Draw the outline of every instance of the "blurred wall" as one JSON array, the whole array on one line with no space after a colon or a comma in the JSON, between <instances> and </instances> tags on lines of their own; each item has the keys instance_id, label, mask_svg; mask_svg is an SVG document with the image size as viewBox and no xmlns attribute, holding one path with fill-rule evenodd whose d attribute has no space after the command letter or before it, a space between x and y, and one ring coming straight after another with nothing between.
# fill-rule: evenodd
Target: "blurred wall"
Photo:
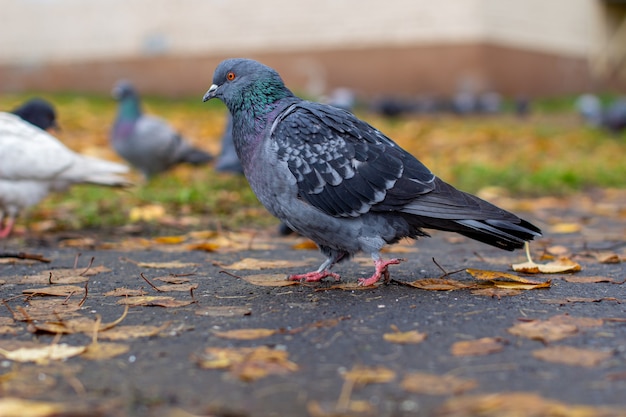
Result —
<instances>
[{"instance_id":1,"label":"blurred wall","mask_svg":"<svg viewBox=\"0 0 626 417\"><path fill-rule=\"evenodd\" d=\"M118 77L132 78L142 88L165 94L192 94L209 85L213 68L223 57L240 56L256 57L277 68L292 87L319 94L339 86L347 86L367 95L390 93L419 93L446 94L461 88L481 90L496 89L504 93L533 95L585 91L602 85L602 76L589 71L589 60L606 40L606 19L604 2L597 0L390 0L266 0L259 2L235 0L0 0L0 7L5 18L0 26L0 91L43 90L72 90L106 91Z\"/></svg>"}]
</instances>

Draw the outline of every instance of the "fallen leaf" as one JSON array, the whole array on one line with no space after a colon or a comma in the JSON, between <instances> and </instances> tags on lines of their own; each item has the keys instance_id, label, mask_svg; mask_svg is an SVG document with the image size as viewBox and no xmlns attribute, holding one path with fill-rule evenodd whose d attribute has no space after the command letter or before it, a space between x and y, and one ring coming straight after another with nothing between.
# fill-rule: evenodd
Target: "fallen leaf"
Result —
<instances>
[{"instance_id":1,"label":"fallen leaf","mask_svg":"<svg viewBox=\"0 0 626 417\"><path fill-rule=\"evenodd\" d=\"M35 347L25 347L10 351L0 349L0 353L8 359L13 361L22 362L33 362L46 364L50 360L62 360L79 355L85 351L86 346L71 346L64 343L60 344L54 344Z\"/></svg>"},{"instance_id":2,"label":"fallen leaf","mask_svg":"<svg viewBox=\"0 0 626 417\"><path fill-rule=\"evenodd\" d=\"M529 274L544 273L549 274L556 273L577 272L582 269L579 264L566 257L561 257L555 261L544 264L535 263L532 259L530 254L529 243L527 241L525 247L527 259L527 262L512 265L512 269L517 272L521 272Z\"/></svg>"},{"instance_id":3,"label":"fallen leaf","mask_svg":"<svg viewBox=\"0 0 626 417\"><path fill-rule=\"evenodd\" d=\"M311 240L308 240L308 239L301 242L292 245L292 249L299 250L318 250L318 246Z\"/></svg>"},{"instance_id":4,"label":"fallen leaf","mask_svg":"<svg viewBox=\"0 0 626 417\"><path fill-rule=\"evenodd\" d=\"M22 293L27 294L34 296L61 296L66 297L72 294L81 294L84 292L84 288L82 287L70 285L53 285L53 286L23 290Z\"/></svg>"},{"instance_id":5,"label":"fallen leaf","mask_svg":"<svg viewBox=\"0 0 626 417\"><path fill-rule=\"evenodd\" d=\"M195 314L200 316L217 317L232 317L243 316L251 314L251 310L249 307L241 306L207 306L195 310Z\"/></svg>"},{"instance_id":6,"label":"fallen leaf","mask_svg":"<svg viewBox=\"0 0 626 417\"><path fill-rule=\"evenodd\" d=\"M457 395L475 388L478 384L475 380L459 378L452 375L438 375L420 372L411 372L406 375L400 384L403 389L410 392L429 395Z\"/></svg>"},{"instance_id":7,"label":"fallen leaf","mask_svg":"<svg viewBox=\"0 0 626 417\"><path fill-rule=\"evenodd\" d=\"M383 334L383 339L391 343L402 344L415 344L420 343L426 339L428 334L422 333L416 330L410 330L412 331L402 332L398 331L391 333L387 333Z\"/></svg>"},{"instance_id":8,"label":"fallen leaf","mask_svg":"<svg viewBox=\"0 0 626 417\"><path fill-rule=\"evenodd\" d=\"M220 265L223 269L242 270L252 270L275 269L284 269L289 268L304 267L310 264L310 261L306 260L301 261L279 260L266 260L251 258L245 258L228 265Z\"/></svg>"},{"instance_id":9,"label":"fallen leaf","mask_svg":"<svg viewBox=\"0 0 626 417\"><path fill-rule=\"evenodd\" d=\"M613 264L620 263L621 259L619 255L615 253L611 252L600 252L595 254L596 259L599 263L608 264Z\"/></svg>"},{"instance_id":10,"label":"fallen leaf","mask_svg":"<svg viewBox=\"0 0 626 417\"><path fill-rule=\"evenodd\" d=\"M517 323L512 327L508 329L508 332L514 335L524 337L529 339L542 341L544 343L556 341L572 336L578 333L578 327L572 324L560 324L547 321L536 320L527 322Z\"/></svg>"},{"instance_id":11,"label":"fallen leaf","mask_svg":"<svg viewBox=\"0 0 626 417\"><path fill-rule=\"evenodd\" d=\"M165 208L161 205L153 204L138 207L134 207L130 209L129 216L129 220L132 222L138 222L140 221L149 222L163 218L166 214Z\"/></svg>"},{"instance_id":12,"label":"fallen leaf","mask_svg":"<svg viewBox=\"0 0 626 417\"><path fill-rule=\"evenodd\" d=\"M544 303L549 304L558 304L562 305L570 303L581 303L592 302L613 301L621 304L621 300L613 297L603 297L599 298L583 297L569 297L564 299L551 299L543 300Z\"/></svg>"},{"instance_id":13,"label":"fallen leaf","mask_svg":"<svg viewBox=\"0 0 626 417\"><path fill-rule=\"evenodd\" d=\"M248 329L240 329L225 331L213 331L213 334L219 337L228 339L243 340L252 340L267 337L275 334L279 331L273 329L261 328L252 328Z\"/></svg>"},{"instance_id":14,"label":"fallen leaf","mask_svg":"<svg viewBox=\"0 0 626 417\"><path fill-rule=\"evenodd\" d=\"M159 277L152 279L156 281L156 280L168 283L169 284L182 284L189 283L191 279L182 277L170 275L170 276Z\"/></svg>"},{"instance_id":15,"label":"fallen leaf","mask_svg":"<svg viewBox=\"0 0 626 417\"><path fill-rule=\"evenodd\" d=\"M159 335L170 326L171 322L166 322L160 326L150 325L133 325L117 326L114 328L98 333L98 339L115 340L125 340L143 337L150 337Z\"/></svg>"},{"instance_id":16,"label":"fallen leaf","mask_svg":"<svg viewBox=\"0 0 626 417\"><path fill-rule=\"evenodd\" d=\"M567 282L574 283L595 283L606 282L618 284L622 284L626 281L619 281L613 278L600 276L589 276L585 277L577 276L565 276L561 278Z\"/></svg>"},{"instance_id":17,"label":"fallen leaf","mask_svg":"<svg viewBox=\"0 0 626 417\"><path fill-rule=\"evenodd\" d=\"M515 296L520 294L524 291L520 289L506 288L489 287L487 288L483 288L470 291L473 295L477 295L493 297L499 298L505 296Z\"/></svg>"},{"instance_id":18,"label":"fallen leaf","mask_svg":"<svg viewBox=\"0 0 626 417\"><path fill-rule=\"evenodd\" d=\"M66 299L62 298L42 298L40 299L30 299L28 302L29 306L27 309L19 308L14 309L14 318L17 320L31 322L29 321L38 320L63 319L78 316L77 311L81 309L78 301L74 302L70 302Z\"/></svg>"},{"instance_id":19,"label":"fallen leaf","mask_svg":"<svg viewBox=\"0 0 626 417\"><path fill-rule=\"evenodd\" d=\"M576 366L591 367L597 366L599 364L603 361L613 356L613 352L584 349L568 346L551 346L546 348L535 350L532 353L534 358L553 363L557 363Z\"/></svg>"},{"instance_id":20,"label":"fallen leaf","mask_svg":"<svg viewBox=\"0 0 626 417\"><path fill-rule=\"evenodd\" d=\"M136 262L137 266L145 268L163 269L180 268L196 267L199 265L195 263L188 263L177 261L172 261L170 262Z\"/></svg>"},{"instance_id":21,"label":"fallen leaf","mask_svg":"<svg viewBox=\"0 0 626 417\"><path fill-rule=\"evenodd\" d=\"M153 238L153 241L158 244L162 244L171 245L179 244L183 242L187 239L186 236L159 236L161 237L157 237Z\"/></svg>"},{"instance_id":22,"label":"fallen leaf","mask_svg":"<svg viewBox=\"0 0 626 417\"><path fill-rule=\"evenodd\" d=\"M220 247L218 244L214 243L207 242L203 242L201 243L194 243L187 245L187 249L190 250L195 250L209 252L213 252L217 251Z\"/></svg>"},{"instance_id":23,"label":"fallen leaf","mask_svg":"<svg viewBox=\"0 0 626 417\"><path fill-rule=\"evenodd\" d=\"M345 380L350 381L356 386L363 386L374 383L387 383L393 381L396 377L395 371L382 366L367 367L358 365L353 368L342 375Z\"/></svg>"},{"instance_id":24,"label":"fallen leaf","mask_svg":"<svg viewBox=\"0 0 626 417\"><path fill-rule=\"evenodd\" d=\"M173 297L167 296L139 296L135 297L129 297L118 300L117 304L123 305L136 306L152 306L170 308L177 307L181 307L189 305L195 302L194 300L178 300Z\"/></svg>"},{"instance_id":25,"label":"fallen leaf","mask_svg":"<svg viewBox=\"0 0 626 417\"><path fill-rule=\"evenodd\" d=\"M471 396L451 397L437 410L436 415L451 417L472 417L476 416L487 417L547 416L562 417L568 416L577 417L614 417L623 416L626 412L624 408L597 407L560 402L556 400L547 399L535 393L517 392L493 393Z\"/></svg>"},{"instance_id":26,"label":"fallen leaf","mask_svg":"<svg viewBox=\"0 0 626 417\"><path fill-rule=\"evenodd\" d=\"M114 290L104 293L105 296L126 297L134 297L143 296L147 294L147 292L142 289L115 288Z\"/></svg>"},{"instance_id":27,"label":"fallen leaf","mask_svg":"<svg viewBox=\"0 0 626 417\"><path fill-rule=\"evenodd\" d=\"M189 292L198 288L198 283L184 283L182 284L168 284L155 287L161 292Z\"/></svg>"},{"instance_id":28,"label":"fallen leaf","mask_svg":"<svg viewBox=\"0 0 626 417\"><path fill-rule=\"evenodd\" d=\"M582 226L578 223L568 222L563 222L552 225L550 228L551 233L560 234L567 234L580 232L582 230Z\"/></svg>"},{"instance_id":29,"label":"fallen leaf","mask_svg":"<svg viewBox=\"0 0 626 417\"><path fill-rule=\"evenodd\" d=\"M279 287L284 286L299 285L299 281L288 280L286 275L280 273L278 274L257 274L244 276L240 277L247 282L254 285L260 286Z\"/></svg>"},{"instance_id":30,"label":"fallen leaf","mask_svg":"<svg viewBox=\"0 0 626 417\"><path fill-rule=\"evenodd\" d=\"M335 402L308 401L306 406L309 417L358 417L360 416L367 417L379 415L373 405L369 401L349 399L347 403L338 404Z\"/></svg>"},{"instance_id":31,"label":"fallen leaf","mask_svg":"<svg viewBox=\"0 0 626 417\"><path fill-rule=\"evenodd\" d=\"M126 353L130 350L130 346L122 344L115 343L97 342L98 343L93 343L87 346L87 348L81 355L81 357L86 359L93 360L107 360Z\"/></svg>"},{"instance_id":32,"label":"fallen leaf","mask_svg":"<svg viewBox=\"0 0 626 417\"><path fill-rule=\"evenodd\" d=\"M211 347L207 348L202 356L198 358L198 363L202 368L209 369L227 369L235 376L245 381L253 381L272 374L284 374L297 371L298 365L288 360L288 352L281 350L271 349L265 346L253 348L219 348Z\"/></svg>"},{"instance_id":33,"label":"fallen leaf","mask_svg":"<svg viewBox=\"0 0 626 417\"><path fill-rule=\"evenodd\" d=\"M6 397L4 398L0 398L0 415L4 417L52 417L64 415L71 415L71 413L63 403L58 403L29 400L17 398Z\"/></svg>"},{"instance_id":34,"label":"fallen leaf","mask_svg":"<svg viewBox=\"0 0 626 417\"><path fill-rule=\"evenodd\" d=\"M409 286L420 289L424 290L437 291L448 291L466 288L471 287L468 284L458 281L450 279L430 278L421 279L407 283Z\"/></svg>"},{"instance_id":35,"label":"fallen leaf","mask_svg":"<svg viewBox=\"0 0 626 417\"><path fill-rule=\"evenodd\" d=\"M499 352L504 349L505 342L502 338L484 337L476 340L460 341L454 343L451 348L452 355L457 356L477 356L486 355Z\"/></svg>"}]
</instances>

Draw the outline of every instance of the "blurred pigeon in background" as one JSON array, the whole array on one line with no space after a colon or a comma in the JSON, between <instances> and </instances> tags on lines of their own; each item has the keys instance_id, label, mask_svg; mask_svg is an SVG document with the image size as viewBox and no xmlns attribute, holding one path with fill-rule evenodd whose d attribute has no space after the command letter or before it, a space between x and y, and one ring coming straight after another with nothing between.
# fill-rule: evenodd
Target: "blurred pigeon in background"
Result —
<instances>
[{"instance_id":1,"label":"blurred pigeon in background","mask_svg":"<svg viewBox=\"0 0 626 417\"><path fill-rule=\"evenodd\" d=\"M202 150L195 148L188 142L164 120L150 115L143 114L138 94L128 81L119 81L113 89L113 96L119 101L117 115L110 136L111 145L119 155L141 172L148 179L181 163L189 163L195 165L201 165L210 162L213 158L210 154Z\"/></svg>"},{"instance_id":2,"label":"blurred pigeon in background","mask_svg":"<svg viewBox=\"0 0 626 417\"><path fill-rule=\"evenodd\" d=\"M38 203L52 191L63 191L73 184L86 183L108 186L126 186L131 184L121 175L128 172L128 166L78 154L69 149L54 137L17 116L9 113L0 113L0 238L5 238L10 234L15 220L20 211Z\"/></svg>"},{"instance_id":3,"label":"blurred pigeon in background","mask_svg":"<svg viewBox=\"0 0 626 417\"><path fill-rule=\"evenodd\" d=\"M623 97L613 100L605 109L600 98L592 94L584 94L577 98L575 105L578 112L581 117L589 126L602 128L614 134L619 134L626 129L626 98Z\"/></svg>"},{"instance_id":4,"label":"blurred pigeon in background","mask_svg":"<svg viewBox=\"0 0 626 417\"><path fill-rule=\"evenodd\" d=\"M20 106L10 112L43 130L54 129L58 129L59 127L56 120L56 111L51 103L41 98L34 98L29 100Z\"/></svg>"},{"instance_id":5,"label":"blurred pigeon in background","mask_svg":"<svg viewBox=\"0 0 626 417\"><path fill-rule=\"evenodd\" d=\"M227 120L227 123L221 139L221 151L215 167L218 172L227 172L239 174L243 174L243 169L237 155L232 135L232 117L229 113Z\"/></svg>"},{"instance_id":6,"label":"blurred pigeon in background","mask_svg":"<svg viewBox=\"0 0 626 417\"><path fill-rule=\"evenodd\" d=\"M371 277L359 280L360 285L367 286L389 276L388 265L400 263L399 259L383 260L379 252L387 244L393 244L406 237L415 238L429 235L421 228L428 228L455 232L502 249L511 250L523 247L526 242L540 235L540 230L528 222L477 197L457 190L437 177L420 162L375 128L355 117L352 113L328 105L301 100L288 89L276 71L253 60L229 59L219 64L214 73L212 85L203 97L204 102L215 97L225 102L233 117L233 138L246 176L254 192L267 209L291 228L314 241L327 258L316 271L289 276L293 280L318 281L329 276L339 280L339 275L330 271L334 265L361 251L372 254L376 270Z\"/></svg>"}]
</instances>

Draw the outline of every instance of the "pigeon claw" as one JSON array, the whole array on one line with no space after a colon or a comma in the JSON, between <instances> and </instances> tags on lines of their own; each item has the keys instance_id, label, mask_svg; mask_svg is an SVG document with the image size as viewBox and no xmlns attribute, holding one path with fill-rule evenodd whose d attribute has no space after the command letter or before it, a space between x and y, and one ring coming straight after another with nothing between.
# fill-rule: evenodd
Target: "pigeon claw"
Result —
<instances>
[{"instance_id":1,"label":"pigeon claw","mask_svg":"<svg viewBox=\"0 0 626 417\"><path fill-rule=\"evenodd\" d=\"M391 259L386 261L378 258L375 262L375 272L371 277L367 278L361 278L357 281L359 286L371 286L378 282L382 278L384 279L384 283L388 283L390 279L390 275L388 269L388 265L398 264L405 259Z\"/></svg>"},{"instance_id":2,"label":"pigeon claw","mask_svg":"<svg viewBox=\"0 0 626 417\"><path fill-rule=\"evenodd\" d=\"M335 281L339 281L341 279L339 274L331 272L327 270L321 271L314 271L302 274L296 274L288 276L288 280L291 280L303 282L318 282L324 278L329 276L335 279Z\"/></svg>"}]
</instances>

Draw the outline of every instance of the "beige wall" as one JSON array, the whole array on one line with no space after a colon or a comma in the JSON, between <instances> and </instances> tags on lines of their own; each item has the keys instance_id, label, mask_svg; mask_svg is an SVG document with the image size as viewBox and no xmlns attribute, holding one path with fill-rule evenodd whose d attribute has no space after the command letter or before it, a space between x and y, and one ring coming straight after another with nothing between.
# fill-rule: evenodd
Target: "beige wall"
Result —
<instances>
[{"instance_id":1,"label":"beige wall","mask_svg":"<svg viewBox=\"0 0 626 417\"><path fill-rule=\"evenodd\" d=\"M489 42L506 46L517 46L549 52L587 56L599 24L599 2L595 0L282 0L6 0L0 0L0 8L4 17L0 26L0 64L26 65L53 62L84 61L159 55L207 55L224 54L235 55L256 52L319 50L394 45Z\"/></svg>"}]
</instances>

